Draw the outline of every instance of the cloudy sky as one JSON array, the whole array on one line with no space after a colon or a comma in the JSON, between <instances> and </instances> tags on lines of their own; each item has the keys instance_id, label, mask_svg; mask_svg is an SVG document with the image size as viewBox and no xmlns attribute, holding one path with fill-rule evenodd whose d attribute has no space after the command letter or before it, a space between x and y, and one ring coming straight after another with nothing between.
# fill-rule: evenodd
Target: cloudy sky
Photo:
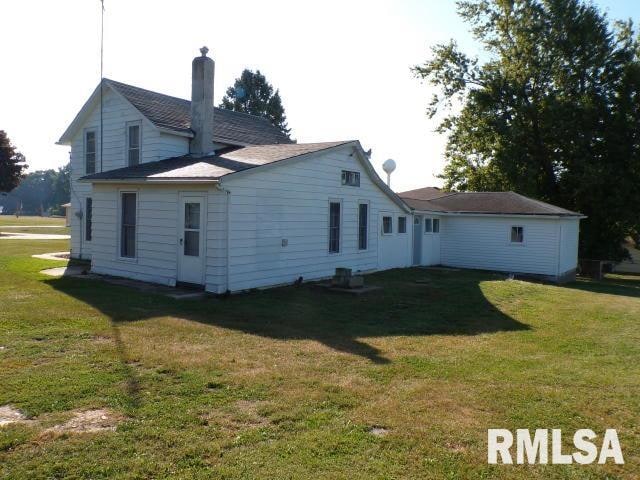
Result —
<instances>
[{"instance_id":1,"label":"cloudy sky","mask_svg":"<svg viewBox=\"0 0 640 480\"><path fill-rule=\"evenodd\" d=\"M445 138L434 133L435 122L426 118L425 109L432 92L411 75L410 67L427 59L430 46L455 37L466 51L474 52L474 45L463 23L456 17L454 1L441 0L337 1L252 1L185 0L177 1L145 0L105 0L105 77L183 98L190 97L190 62L203 44L208 46L216 63L215 94L216 104L243 68L260 69L281 92L292 133L299 142L359 139L365 148L373 148L372 162L378 170L387 157L396 160L398 168L393 178L393 188L400 190L440 183L435 177L442 169ZM0 50L3 65L0 80L0 126L26 156L31 170L59 167L68 161L68 149L55 143L99 81L100 9L99 0L20 1L3 4ZM635 0L596 0L612 17L640 19L640 4Z\"/></svg>"}]
</instances>

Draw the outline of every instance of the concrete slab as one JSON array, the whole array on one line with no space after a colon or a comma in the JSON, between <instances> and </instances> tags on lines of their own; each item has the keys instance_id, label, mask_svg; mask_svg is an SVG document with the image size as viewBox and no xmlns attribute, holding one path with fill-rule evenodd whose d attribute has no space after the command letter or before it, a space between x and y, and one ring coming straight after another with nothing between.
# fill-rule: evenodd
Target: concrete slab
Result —
<instances>
[{"instance_id":1,"label":"concrete slab","mask_svg":"<svg viewBox=\"0 0 640 480\"><path fill-rule=\"evenodd\" d=\"M62 266L43 270L40 272L46 275L55 277L68 276L87 276L82 272L86 272L86 268L81 266Z\"/></svg>"},{"instance_id":2,"label":"concrete slab","mask_svg":"<svg viewBox=\"0 0 640 480\"><path fill-rule=\"evenodd\" d=\"M8 232L0 231L0 240L49 240L70 239L70 235L52 234L38 234L28 233Z\"/></svg>"},{"instance_id":3,"label":"concrete slab","mask_svg":"<svg viewBox=\"0 0 640 480\"><path fill-rule=\"evenodd\" d=\"M32 255L32 258L36 258L48 260L68 260L70 255L70 252L66 251L68 252L54 252L42 254L36 254Z\"/></svg>"},{"instance_id":4,"label":"concrete slab","mask_svg":"<svg viewBox=\"0 0 640 480\"><path fill-rule=\"evenodd\" d=\"M320 283L318 286L328 291L332 292L343 293L357 296L375 291L381 290L383 288L379 286L366 286L359 288L347 288L337 287L330 284Z\"/></svg>"},{"instance_id":5,"label":"concrete slab","mask_svg":"<svg viewBox=\"0 0 640 480\"><path fill-rule=\"evenodd\" d=\"M131 288L141 292L163 295L177 300L198 299L203 298L208 294L204 291L179 288L154 284L125 278L94 274L89 271L89 267L85 266L74 265L72 266L65 266L47 269L41 271L43 274L56 277L60 277L64 276L103 281L115 285Z\"/></svg>"}]
</instances>

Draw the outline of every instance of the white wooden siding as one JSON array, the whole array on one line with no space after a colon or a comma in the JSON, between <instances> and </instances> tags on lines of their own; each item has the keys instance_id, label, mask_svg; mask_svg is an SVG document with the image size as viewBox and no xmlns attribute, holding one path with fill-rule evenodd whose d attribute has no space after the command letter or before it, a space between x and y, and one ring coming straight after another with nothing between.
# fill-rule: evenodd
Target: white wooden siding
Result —
<instances>
[{"instance_id":1,"label":"white wooden siding","mask_svg":"<svg viewBox=\"0 0 640 480\"><path fill-rule=\"evenodd\" d=\"M86 174L84 158L84 133L88 128L96 131L96 172L111 170L126 166L126 122L141 121L141 163L148 162L188 153L189 144L188 138L159 132L142 114L124 99L105 87L103 102L103 157L101 163L100 109L97 104L71 142L71 248L73 257L91 258L94 243L84 241L84 222L85 198L91 196L92 188L90 184L80 183L77 180ZM83 211L83 218L79 219L74 213L78 211ZM95 219L92 227L96 229Z\"/></svg>"},{"instance_id":2,"label":"white wooden siding","mask_svg":"<svg viewBox=\"0 0 640 480\"><path fill-rule=\"evenodd\" d=\"M575 270L577 266L578 254L579 226L579 218L567 218L559 221L559 228L561 228L560 241L560 257L558 274L560 275Z\"/></svg>"},{"instance_id":3,"label":"white wooden siding","mask_svg":"<svg viewBox=\"0 0 640 480\"><path fill-rule=\"evenodd\" d=\"M141 186L102 184L96 184L93 194L94 223L93 236L92 271L98 273L119 276L168 285L175 285L177 273L178 237L178 201L180 192L204 192L208 195L215 195L211 187L195 186L155 186L151 185ZM137 192L136 259L123 259L119 257L119 197L121 191L133 191ZM208 211L209 225L215 217L215 213Z\"/></svg>"},{"instance_id":4,"label":"white wooden siding","mask_svg":"<svg viewBox=\"0 0 640 480\"><path fill-rule=\"evenodd\" d=\"M520 217L507 218L484 216L462 216L458 217L448 216L441 220L441 264L450 266L465 268L546 275L554 277L558 275L559 256L559 221L555 219L526 218ZM524 226L524 244L511 244L510 233L511 226Z\"/></svg>"},{"instance_id":5,"label":"white wooden siding","mask_svg":"<svg viewBox=\"0 0 640 480\"><path fill-rule=\"evenodd\" d=\"M397 216L406 215L408 228L411 220L383 191L372 182L350 149L331 151L311 159L255 171L235 178L223 179L223 187L230 191L230 290L234 291L257 287L294 282L300 275L305 279L318 279L332 275L336 267L347 267L359 272L379 269L378 252L380 238L379 211L389 211L394 217L394 234L383 239L391 243L395 253L393 261L382 268L409 266L411 238L409 231L405 234L397 234ZM328 253L328 219L330 198L340 200L342 205L340 254ZM358 250L358 204L362 201L369 201L368 249L363 251ZM361 172L361 187L341 186L341 173L342 169ZM284 239L288 246L281 245ZM217 278L222 274L220 269Z\"/></svg>"}]
</instances>

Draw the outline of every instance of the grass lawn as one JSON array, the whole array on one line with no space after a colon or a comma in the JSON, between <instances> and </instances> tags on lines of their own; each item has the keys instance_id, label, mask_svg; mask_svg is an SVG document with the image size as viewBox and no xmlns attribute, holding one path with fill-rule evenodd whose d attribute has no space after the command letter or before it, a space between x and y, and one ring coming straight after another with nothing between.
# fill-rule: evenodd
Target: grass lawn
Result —
<instances>
[{"instance_id":1,"label":"grass lawn","mask_svg":"<svg viewBox=\"0 0 640 480\"><path fill-rule=\"evenodd\" d=\"M65 218L58 218L34 216L22 216L16 219L15 215L0 215L0 231L22 233L58 234L69 234L69 228L65 226Z\"/></svg>"},{"instance_id":2,"label":"grass lawn","mask_svg":"<svg viewBox=\"0 0 640 480\"><path fill-rule=\"evenodd\" d=\"M385 287L380 292L358 298L329 294L308 286L283 288L220 299L178 301L88 279L50 279L38 271L61 263L30 258L30 254L67 250L67 241L5 241L0 242L0 405L12 405L27 414L33 421L0 427L0 478L216 478L277 479L294 478L593 479L640 478L640 277L613 276L602 282L582 281L562 287L502 279L488 272L396 270L367 277L367 282ZM601 438L605 428L617 428L626 464L597 466L487 466L487 428L562 428L568 445L576 428L592 428ZM103 407L125 418L113 432L43 434L43 430L66 421L76 411ZM371 426L385 427L386 435L372 435Z\"/></svg>"}]
</instances>

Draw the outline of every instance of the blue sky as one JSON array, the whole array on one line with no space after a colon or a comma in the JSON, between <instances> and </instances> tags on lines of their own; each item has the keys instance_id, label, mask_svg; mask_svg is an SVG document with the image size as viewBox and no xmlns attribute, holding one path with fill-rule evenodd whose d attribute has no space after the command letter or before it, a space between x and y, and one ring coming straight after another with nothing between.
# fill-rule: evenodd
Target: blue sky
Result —
<instances>
[{"instance_id":1,"label":"blue sky","mask_svg":"<svg viewBox=\"0 0 640 480\"><path fill-rule=\"evenodd\" d=\"M372 162L379 172L385 159L394 158L399 166L393 177L393 187L398 190L438 184L436 176L444 165L443 150L446 139L433 132L437 123L426 118L425 109L432 92L411 75L410 67L427 59L430 46L455 37L463 49L472 52L477 49L456 13L454 1L416 0L381 1L331 0L308 2L288 0L229 2L214 2L206 0L158 1L105 0L105 77L185 98L190 96L190 62L203 44L208 46L216 62L215 103L244 68L260 69L281 92L294 137L300 142L360 139L366 149L373 148ZM0 31L4 67L0 92L0 125L28 159L31 169L54 168L68 161L68 149L54 144L99 81L99 0L70 0L46 1L24 0L3 5L3 27ZM640 24L640 1L596 1L614 18L633 18Z\"/></svg>"}]
</instances>

